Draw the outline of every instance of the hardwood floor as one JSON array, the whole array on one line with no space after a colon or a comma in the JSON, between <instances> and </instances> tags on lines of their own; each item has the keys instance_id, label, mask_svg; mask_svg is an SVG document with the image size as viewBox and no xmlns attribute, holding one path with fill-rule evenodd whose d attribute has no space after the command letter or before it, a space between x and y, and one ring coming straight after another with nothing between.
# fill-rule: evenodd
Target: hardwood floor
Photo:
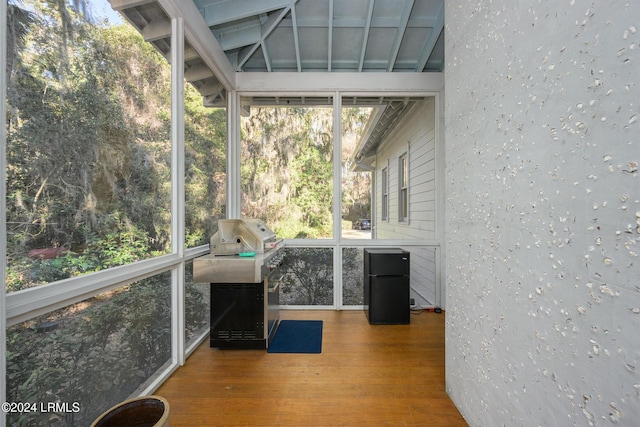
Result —
<instances>
[{"instance_id":1,"label":"hardwood floor","mask_svg":"<svg viewBox=\"0 0 640 427\"><path fill-rule=\"evenodd\" d=\"M281 319L324 320L322 354L270 354L263 350L225 350L211 349L207 339L189 358L155 393L166 398L170 404L170 423L172 427L187 426L439 426L468 426L446 393L444 385L444 314L425 312L411 316L411 325L369 325L362 311L281 311Z\"/></svg>"}]
</instances>

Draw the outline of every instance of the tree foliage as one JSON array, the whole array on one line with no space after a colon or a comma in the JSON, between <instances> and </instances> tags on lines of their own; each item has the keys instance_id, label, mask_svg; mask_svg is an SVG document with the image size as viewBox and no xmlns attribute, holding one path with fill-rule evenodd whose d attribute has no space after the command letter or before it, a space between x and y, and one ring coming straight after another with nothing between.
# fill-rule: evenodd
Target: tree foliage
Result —
<instances>
[{"instance_id":1,"label":"tree foliage","mask_svg":"<svg viewBox=\"0 0 640 427\"><path fill-rule=\"evenodd\" d=\"M325 248L289 248L283 265L284 273L281 292L281 304L290 305L333 305L333 250Z\"/></svg>"},{"instance_id":2,"label":"tree foliage","mask_svg":"<svg viewBox=\"0 0 640 427\"><path fill-rule=\"evenodd\" d=\"M34 411L8 414L9 425L30 426L50 425L73 426L89 425L100 413L132 394L171 358L171 297L170 274L164 274L99 296L90 300L10 328L7 332L7 399L13 402L78 402L81 411L60 412ZM187 322L199 322L198 318L187 316Z\"/></svg>"},{"instance_id":3,"label":"tree foliage","mask_svg":"<svg viewBox=\"0 0 640 427\"><path fill-rule=\"evenodd\" d=\"M8 87L7 148L7 218L9 267L7 289L12 291L165 253L170 249L171 199L170 160L170 68L165 60L128 25L105 27L88 21L84 2L35 2L29 2L29 12L12 5L9 17L13 60ZM214 218L224 215L224 183L216 172L224 172L225 112L205 108L192 87L186 86L186 115L187 225L188 245L204 244L214 228ZM27 256L30 250L40 248L67 248L66 257L53 259L31 259Z\"/></svg>"},{"instance_id":4,"label":"tree foliage","mask_svg":"<svg viewBox=\"0 0 640 427\"><path fill-rule=\"evenodd\" d=\"M306 108L258 108L243 122L242 131L242 216L259 218L270 224L278 236L286 238L303 237L316 238L331 236L332 188L333 169L332 164L333 147L332 128L332 114L330 109Z\"/></svg>"},{"instance_id":5,"label":"tree foliage","mask_svg":"<svg viewBox=\"0 0 640 427\"><path fill-rule=\"evenodd\" d=\"M253 109L251 115L242 122L242 216L259 218L269 223L279 236L286 238L324 238L333 236L333 151L333 110L329 108L287 107L265 107ZM353 108L344 108L342 115L344 135L342 141L343 157L342 183L343 219L353 220L370 216L370 174L366 172L352 172L350 159L370 113L369 109Z\"/></svg>"},{"instance_id":6,"label":"tree foliage","mask_svg":"<svg viewBox=\"0 0 640 427\"><path fill-rule=\"evenodd\" d=\"M90 22L86 1L26 1L9 5L8 23L10 30L7 93L6 142L7 164L7 288L9 292L138 261L170 250L171 149L170 140L170 71L167 62L129 26L107 27ZM80 402L81 413L9 414L9 424L19 426L59 425L64 426L88 425L99 413L133 393L171 358L171 290L168 272L45 315L7 330L7 399L16 402ZM219 204L224 186L216 176L224 162L225 132L224 112L204 108L193 88L187 86L185 108L187 114L185 159L189 194L186 205L190 244L201 244L212 215L225 211ZM207 324L207 295L196 286L185 288L187 334L193 335ZM54 257L29 256L31 250L56 249Z\"/></svg>"}]
</instances>

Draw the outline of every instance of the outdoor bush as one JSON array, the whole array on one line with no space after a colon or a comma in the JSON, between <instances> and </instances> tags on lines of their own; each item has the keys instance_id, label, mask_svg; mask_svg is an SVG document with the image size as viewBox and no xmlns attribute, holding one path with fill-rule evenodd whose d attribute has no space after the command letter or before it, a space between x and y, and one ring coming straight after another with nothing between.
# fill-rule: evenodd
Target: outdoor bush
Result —
<instances>
[{"instance_id":1,"label":"outdoor bush","mask_svg":"<svg viewBox=\"0 0 640 427\"><path fill-rule=\"evenodd\" d=\"M108 407L129 397L171 358L171 298L170 273L164 273L91 299L8 329L7 334L7 400L17 402L80 402L80 413L62 413L8 414L9 425L49 426L52 415L66 426L87 425ZM195 287L188 292L186 298L190 313L187 320L189 328L196 328L196 322L201 322L208 312L202 301L202 296Z\"/></svg>"}]
</instances>

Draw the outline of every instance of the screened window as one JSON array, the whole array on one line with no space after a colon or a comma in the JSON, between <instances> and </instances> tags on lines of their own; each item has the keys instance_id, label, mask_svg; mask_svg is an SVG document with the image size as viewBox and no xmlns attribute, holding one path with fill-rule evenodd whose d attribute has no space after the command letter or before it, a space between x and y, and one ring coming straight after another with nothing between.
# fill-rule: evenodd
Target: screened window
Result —
<instances>
[{"instance_id":1,"label":"screened window","mask_svg":"<svg viewBox=\"0 0 640 427\"><path fill-rule=\"evenodd\" d=\"M308 248L287 248L282 270L283 274L280 291L280 304L284 305L313 306L323 305L328 306L333 306L334 270L333 265L334 248Z\"/></svg>"},{"instance_id":2,"label":"screened window","mask_svg":"<svg viewBox=\"0 0 640 427\"><path fill-rule=\"evenodd\" d=\"M243 118L241 124L242 135L241 148L241 188L242 192L241 215L246 218L257 218L265 221L279 237L291 239L313 239L332 238L333 231L333 109L326 107L263 107L251 108L251 115Z\"/></svg>"},{"instance_id":3,"label":"screened window","mask_svg":"<svg viewBox=\"0 0 640 427\"><path fill-rule=\"evenodd\" d=\"M195 90L191 84L185 84L185 127L184 131L185 147L185 247L194 247L209 243L209 239L217 230L217 219L225 217L226 207L226 129L227 121L225 109L204 107L201 95Z\"/></svg>"},{"instance_id":4,"label":"screened window","mask_svg":"<svg viewBox=\"0 0 640 427\"><path fill-rule=\"evenodd\" d=\"M170 68L166 60L130 26L112 26L101 17L89 15L100 11L90 9L87 14L77 13L65 2L29 2L17 2L25 8L22 21L11 20L9 32L20 36L12 45L12 57L7 69L7 111L11 112L6 122L7 193L7 272L6 289L10 292L85 274L167 253L171 250Z\"/></svg>"},{"instance_id":5,"label":"screened window","mask_svg":"<svg viewBox=\"0 0 640 427\"><path fill-rule=\"evenodd\" d=\"M353 156L356 170L371 172L374 185L370 186L371 192L371 235L373 239L381 240L392 239L435 239L436 205L436 142L435 100L429 97L416 101L409 112L407 118L391 124L386 122L387 118L383 112L374 110L374 114L370 115L360 141ZM347 102L355 101L346 98Z\"/></svg>"},{"instance_id":6,"label":"screened window","mask_svg":"<svg viewBox=\"0 0 640 427\"><path fill-rule=\"evenodd\" d=\"M195 344L202 334L207 333L209 329L210 317L210 285L207 283L199 283L193 282L193 261L185 263L185 338L185 344L188 346Z\"/></svg>"},{"instance_id":7,"label":"screened window","mask_svg":"<svg viewBox=\"0 0 640 427\"><path fill-rule=\"evenodd\" d=\"M372 216L371 193L372 172L358 167L354 159L354 154L362 140L366 125L373 110L372 108L356 107L343 107L341 117L342 139L341 143L342 159L341 163L342 175L341 191L342 207L342 216L341 233L343 239L370 239L372 235Z\"/></svg>"},{"instance_id":8,"label":"screened window","mask_svg":"<svg viewBox=\"0 0 640 427\"><path fill-rule=\"evenodd\" d=\"M165 272L102 294L11 327L7 329L7 400L11 402L77 402L79 410L59 413L37 411L7 414L7 425L60 426L87 426L108 408L140 392L171 363L171 272Z\"/></svg>"},{"instance_id":9,"label":"screened window","mask_svg":"<svg viewBox=\"0 0 640 427\"><path fill-rule=\"evenodd\" d=\"M355 306L364 304L363 283L363 266L364 260L363 256L364 248L352 247L342 249L342 304L345 306Z\"/></svg>"}]
</instances>

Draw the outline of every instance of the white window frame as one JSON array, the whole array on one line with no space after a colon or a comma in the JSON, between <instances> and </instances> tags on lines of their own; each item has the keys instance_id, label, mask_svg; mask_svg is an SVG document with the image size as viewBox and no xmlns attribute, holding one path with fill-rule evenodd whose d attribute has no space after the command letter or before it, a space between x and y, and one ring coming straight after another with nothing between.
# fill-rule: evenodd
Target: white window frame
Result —
<instances>
[{"instance_id":1,"label":"white window frame","mask_svg":"<svg viewBox=\"0 0 640 427\"><path fill-rule=\"evenodd\" d=\"M398 157L398 223L409 223L409 218L409 159L408 150Z\"/></svg>"},{"instance_id":2,"label":"white window frame","mask_svg":"<svg viewBox=\"0 0 640 427\"><path fill-rule=\"evenodd\" d=\"M381 221L389 222L389 181L388 176L389 168L388 165L382 169L381 174Z\"/></svg>"}]
</instances>

